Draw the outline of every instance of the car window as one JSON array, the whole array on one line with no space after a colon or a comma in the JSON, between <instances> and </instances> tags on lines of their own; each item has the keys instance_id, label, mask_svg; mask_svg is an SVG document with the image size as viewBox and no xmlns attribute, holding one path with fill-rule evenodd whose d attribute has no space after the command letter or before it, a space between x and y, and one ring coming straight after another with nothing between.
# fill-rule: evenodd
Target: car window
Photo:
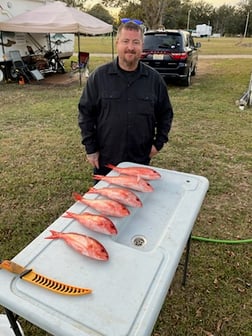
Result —
<instances>
[{"instance_id":1,"label":"car window","mask_svg":"<svg viewBox=\"0 0 252 336\"><path fill-rule=\"evenodd\" d=\"M166 49L170 50L179 49L181 45L181 37L180 35L170 34L152 34L148 35L148 34L144 36L144 49L153 50L162 49Z\"/></svg>"}]
</instances>

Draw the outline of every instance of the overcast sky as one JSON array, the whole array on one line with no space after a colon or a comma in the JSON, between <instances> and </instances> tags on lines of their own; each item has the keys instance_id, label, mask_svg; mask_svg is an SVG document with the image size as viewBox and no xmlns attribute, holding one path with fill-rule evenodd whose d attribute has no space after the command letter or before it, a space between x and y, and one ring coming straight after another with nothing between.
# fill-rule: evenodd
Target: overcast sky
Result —
<instances>
[{"instance_id":1,"label":"overcast sky","mask_svg":"<svg viewBox=\"0 0 252 336\"><path fill-rule=\"evenodd\" d=\"M224 5L224 4L233 6L238 4L238 3L242 1L243 0L204 0L205 3L208 3L214 6L214 7L218 7ZM89 5L90 3L91 7L98 2L100 1L98 0L89 0L88 3ZM194 0L194 2L198 2L201 0Z\"/></svg>"},{"instance_id":2,"label":"overcast sky","mask_svg":"<svg viewBox=\"0 0 252 336\"><path fill-rule=\"evenodd\" d=\"M204 0L204 2L208 3L214 6L214 7L218 7L224 5L224 4L233 6L238 4L241 1L239 0ZM197 2L200 0L195 0L195 2Z\"/></svg>"}]
</instances>

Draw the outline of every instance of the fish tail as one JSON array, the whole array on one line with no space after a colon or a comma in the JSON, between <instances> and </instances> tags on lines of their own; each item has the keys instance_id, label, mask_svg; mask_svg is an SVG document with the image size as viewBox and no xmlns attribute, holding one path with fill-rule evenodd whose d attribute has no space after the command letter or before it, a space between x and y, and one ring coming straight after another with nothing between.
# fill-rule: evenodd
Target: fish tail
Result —
<instances>
[{"instance_id":1,"label":"fish tail","mask_svg":"<svg viewBox=\"0 0 252 336\"><path fill-rule=\"evenodd\" d=\"M88 192L92 193L96 193L97 189L93 187L90 187L88 191Z\"/></svg>"},{"instance_id":2,"label":"fish tail","mask_svg":"<svg viewBox=\"0 0 252 336\"><path fill-rule=\"evenodd\" d=\"M81 196L83 195L78 194L80 193L74 192L72 194L73 198L77 201L81 201L83 197Z\"/></svg>"},{"instance_id":3,"label":"fish tail","mask_svg":"<svg viewBox=\"0 0 252 336\"><path fill-rule=\"evenodd\" d=\"M59 233L57 231L51 230L50 229L51 234L52 235L44 238L47 239L58 239L59 237Z\"/></svg>"},{"instance_id":4,"label":"fish tail","mask_svg":"<svg viewBox=\"0 0 252 336\"><path fill-rule=\"evenodd\" d=\"M104 175L94 175L94 177L93 175L94 179L101 180L104 178Z\"/></svg>"},{"instance_id":5,"label":"fish tail","mask_svg":"<svg viewBox=\"0 0 252 336\"><path fill-rule=\"evenodd\" d=\"M66 211L64 215L61 217L68 218L73 218L73 213L72 213L68 211Z\"/></svg>"},{"instance_id":6,"label":"fish tail","mask_svg":"<svg viewBox=\"0 0 252 336\"><path fill-rule=\"evenodd\" d=\"M117 167L111 164L107 164L106 167L112 169L116 168Z\"/></svg>"}]
</instances>

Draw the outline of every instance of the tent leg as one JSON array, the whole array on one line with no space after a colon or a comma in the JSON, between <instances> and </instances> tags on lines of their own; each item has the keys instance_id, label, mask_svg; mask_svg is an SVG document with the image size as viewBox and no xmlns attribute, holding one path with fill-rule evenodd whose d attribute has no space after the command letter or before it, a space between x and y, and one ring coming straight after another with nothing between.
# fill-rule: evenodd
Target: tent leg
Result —
<instances>
[{"instance_id":1,"label":"tent leg","mask_svg":"<svg viewBox=\"0 0 252 336\"><path fill-rule=\"evenodd\" d=\"M80 88L82 85L82 78L81 74L80 59L80 34L78 31L78 57L79 73L79 78Z\"/></svg>"}]
</instances>

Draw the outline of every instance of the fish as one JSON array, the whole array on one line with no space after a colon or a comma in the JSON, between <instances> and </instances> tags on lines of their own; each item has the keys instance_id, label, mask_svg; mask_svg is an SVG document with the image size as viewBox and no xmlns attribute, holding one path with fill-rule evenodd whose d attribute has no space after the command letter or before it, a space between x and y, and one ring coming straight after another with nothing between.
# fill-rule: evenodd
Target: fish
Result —
<instances>
[{"instance_id":1,"label":"fish","mask_svg":"<svg viewBox=\"0 0 252 336\"><path fill-rule=\"evenodd\" d=\"M94 179L99 180L100 180L113 184L122 186L128 188L138 191L143 192L152 192L154 189L147 181L143 179L138 176L121 175L117 176L112 176L94 175Z\"/></svg>"},{"instance_id":2,"label":"fish","mask_svg":"<svg viewBox=\"0 0 252 336\"><path fill-rule=\"evenodd\" d=\"M72 218L76 220L81 224L91 230L94 231L105 234L111 235L115 235L117 234L117 230L115 226L112 221L108 218L101 215L93 214L88 212L80 213L82 214L77 214L72 212L66 211L66 213L61 217L68 218Z\"/></svg>"},{"instance_id":3,"label":"fish","mask_svg":"<svg viewBox=\"0 0 252 336\"><path fill-rule=\"evenodd\" d=\"M76 251L81 254L94 259L105 261L109 259L109 255L105 248L100 242L93 238L85 235L73 232L63 233L65 232L58 232L54 230L50 230L51 236L45 237L45 239L63 239L67 245L68 245Z\"/></svg>"},{"instance_id":4,"label":"fish","mask_svg":"<svg viewBox=\"0 0 252 336\"><path fill-rule=\"evenodd\" d=\"M109 198L119 202L122 204L129 206L136 207L142 207L142 203L135 193L127 189L119 188L108 188L110 187L97 188L91 187L88 191L88 193L95 193Z\"/></svg>"},{"instance_id":5,"label":"fish","mask_svg":"<svg viewBox=\"0 0 252 336\"><path fill-rule=\"evenodd\" d=\"M77 201L79 201L88 206L94 209L99 212L103 215L107 216L122 217L129 216L130 212L125 206L118 202L113 200L103 199L87 199L83 197L79 194L75 192L73 194L73 198Z\"/></svg>"},{"instance_id":6,"label":"fish","mask_svg":"<svg viewBox=\"0 0 252 336\"><path fill-rule=\"evenodd\" d=\"M109 164L105 166L121 174L129 175L138 176L144 179L149 180L156 180L161 178L161 175L157 171L152 168L148 167L140 167L136 166L132 167L118 167L111 164Z\"/></svg>"}]
</instances>

